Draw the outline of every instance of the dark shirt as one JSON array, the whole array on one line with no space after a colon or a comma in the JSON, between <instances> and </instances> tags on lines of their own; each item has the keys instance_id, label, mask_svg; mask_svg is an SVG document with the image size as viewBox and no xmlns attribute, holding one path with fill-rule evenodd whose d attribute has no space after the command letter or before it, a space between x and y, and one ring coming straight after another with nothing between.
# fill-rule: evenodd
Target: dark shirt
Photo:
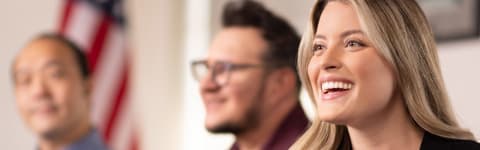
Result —
<instances>
[{"instance_id":1,"label":"dark shirt","mask_svg":"<svg viewBox=\"0 0 480 150\"><path fill-rule=\"evenodd\" d=\"M437 136L427 132L425 132L420 149L421 150L480 150L480 144L474 141L464 140L454 139L450 139Z\"/></svg>"},{"instance_id":2,"label":"dark shirt","mask_svg":"<svg viewBox=\"0 0 480 150\"><path fill-rule=\"evenodd\" d=\"M298 103L294 108L287 116L276 130L272 136L268 141L266 145L263 146L263 150L287 150L306 130L309 124L309 121L304 112L300 104ZM236 141L232 146L230 150L240 150Z\"/></svg>"}]
</instances>

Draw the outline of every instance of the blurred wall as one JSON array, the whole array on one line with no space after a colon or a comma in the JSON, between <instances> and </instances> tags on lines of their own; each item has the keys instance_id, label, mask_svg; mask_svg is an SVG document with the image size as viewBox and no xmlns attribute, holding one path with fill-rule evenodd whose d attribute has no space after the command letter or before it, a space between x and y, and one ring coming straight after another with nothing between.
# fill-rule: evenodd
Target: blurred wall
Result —
<instances>
[{"instance_id":1,"label":"blurred wall","mask_svg":"<svg viewBox=\"0 0 480 150\"><path fill-rule=\"evenodd\" d=\"M164 0L134 0L127 3L127 10L130 20L130 39L132 46L133 69L132 94L135 104L141 130L142 145L145 150L168 149L225 149L230 146L233 139L230 135L214 135L207 133L203 127L204 110L198 92L197 84L191 77L189 62L195 59L202 58L208 48L210 39L219 28L219 13L226 0L186 0L182 1ZM4 1L0 7L0 17L4 20L0 26L0 85L1 94L0 99L0 141L1 149L32 149L35 144L35 139L25 127L16 110L9 70L11 62L15 54L32 36L41 31L55 29L60 8L60 1L35 1L17 0L15 1ZM480 84L480 69L477 69L480 62L480 38L439 44L439 53L442 69L448 90L456 113L463 125L473 130L476 135L480 137L480 120L476 115L480 113L477 107L480 106L476 93L478 89L475 85ZM302 32L313 0L302 1L276 0L261 0L270 8L292 21L298 32ZM305 105L309 105L307 97L304 96Z\"/></svg>"},{"instance_id":2,"label":"blurred wall","mask_svg":"<svg viewBox=\"0 0 480 150\"><path fill-rule=\"evenodd\" d=\"M453 108L461 124L465 127L470 129L475 135L478 141L480 141L480 119L478 116L480 113L480 98L477 94L479 89L476 85L480 85L480 38L474 39L467 39L459 41L445 43L441 43L438 45L440 62L443 75Z\"/></svg>"},{"instance_id":3,"label":"blurred wall","mask_svg":"<svg viewBox=\"0 0 480 150\"><path fill-rule=\"evenodd\" d=\"M139 126L142 133L141 140L143 148L147 150L162 149L182 149L182 131L183 111L182 107L183 103L182 84L183 77L185 70L181 68L183 61L183 45L184 13L184 2L180 0L127 0L127 7L129 15L130 26L129 31L132 44L133 65L132 74L132 92L133 100L135 104L139 121Z\"/></svg>"}]
</instances>

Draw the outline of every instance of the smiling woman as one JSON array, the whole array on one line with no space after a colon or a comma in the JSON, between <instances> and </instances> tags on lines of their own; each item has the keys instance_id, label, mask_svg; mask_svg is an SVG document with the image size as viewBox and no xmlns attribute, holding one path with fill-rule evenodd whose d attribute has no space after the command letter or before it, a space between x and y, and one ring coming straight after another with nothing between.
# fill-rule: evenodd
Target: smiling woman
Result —
<instances>
[{"instance_id":1,"label":"smiling woman","mask_svg":"<svg viewBox=\"0 0 480 150\"><path fill-rule=\"evenodd\" d=\"M318 0L312 11L310 20L299 49L298 66L301 78L317 110L317 115L308 131L299 139L291 149L412 149L480 149L479 144L472 141L474 137L469 131L460 127L455 118L449 102L440 71L437 53L434 38L429 25L423 13L415 0Z\"/></svg>"}]
</instances>

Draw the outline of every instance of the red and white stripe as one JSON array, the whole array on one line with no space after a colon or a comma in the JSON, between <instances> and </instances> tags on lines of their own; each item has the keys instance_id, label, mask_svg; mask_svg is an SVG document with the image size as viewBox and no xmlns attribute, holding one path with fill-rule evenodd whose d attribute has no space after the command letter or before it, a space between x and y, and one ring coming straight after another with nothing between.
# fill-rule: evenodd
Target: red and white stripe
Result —
<instances>
[{"instance_id":1,"label":"red and white stripe","mask_svg":"<svg viewBox=\"0 0 480 150\"><path fill-rule=\"evenodd\" d=\"M92 117L93 121L103 136L110 148L116 150L134 150L139 149L137 133L137 129L133 121L134 115L132 109L132 103L129 97L129 81L130 61L128 57L128 45L126 39L126 31L120 25L115 23L112 17L105 14L100 10L87 2L78 0L65 0L63 12L60 23L59 32L70 38L86 51L93 81L92 102Z\"/></svg>"}]
</instances>

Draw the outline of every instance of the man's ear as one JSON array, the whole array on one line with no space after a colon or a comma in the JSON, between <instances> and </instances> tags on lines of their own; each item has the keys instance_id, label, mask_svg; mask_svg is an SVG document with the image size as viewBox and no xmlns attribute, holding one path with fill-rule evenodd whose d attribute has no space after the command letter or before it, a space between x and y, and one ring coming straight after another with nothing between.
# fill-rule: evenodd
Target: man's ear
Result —
<instances>
[{"instance_id":1,"label":"man's ear","mask_svg":"<svg viewBox=\"0 0 480 150\"><path fill-rule=\"evenodd\" d=\"M289 94L293 94L294 90L295 92L296 84L295 86L296 80L295 73L292 69L285 67L284 68L280 68L275 70L271 72L269 80L270 83L269 88L270 88L269 93L270 96L275 97L275 99L280 99L283 97L289 96Z\"/></svg>"},{"instance_id":2,"label":"man's ear","mask_svg":"<svg viewBox=\"0 0 480 150\"><path fill-rule=\"evenodd\" d=\"M93 82L89 76L88 78L84 79L84 91L83 91L85 95L85 96L89 102L90 104L91 99L91 95L93 86Z\"/></svg>"}]
</instances>

